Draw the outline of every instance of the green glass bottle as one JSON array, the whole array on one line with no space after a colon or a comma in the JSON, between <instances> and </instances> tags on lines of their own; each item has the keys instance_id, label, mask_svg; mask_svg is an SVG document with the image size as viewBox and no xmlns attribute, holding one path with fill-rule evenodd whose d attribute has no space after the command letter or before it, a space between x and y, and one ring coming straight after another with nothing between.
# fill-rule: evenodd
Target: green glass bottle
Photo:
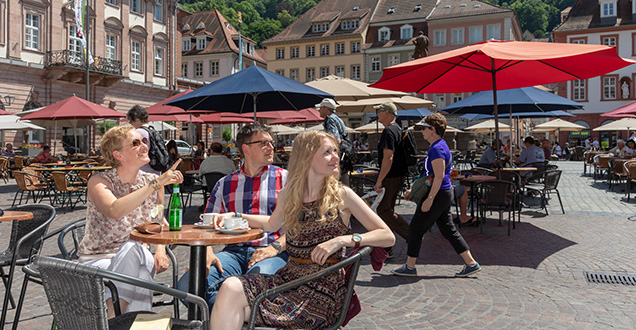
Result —
<instances>
[{"instance_id":1,"label":"green glass bottle","mask_svg":"<svg viewBox=\"0 0 636 330\"><path fill-rule=\"evenodd\" d=\"M179 184L174 184L173 188L173 192L169 208L169 231L180 231L182 227L182 222L183 210L182 203L180 197L180 193Z\"/></svg>"}]
</instances>

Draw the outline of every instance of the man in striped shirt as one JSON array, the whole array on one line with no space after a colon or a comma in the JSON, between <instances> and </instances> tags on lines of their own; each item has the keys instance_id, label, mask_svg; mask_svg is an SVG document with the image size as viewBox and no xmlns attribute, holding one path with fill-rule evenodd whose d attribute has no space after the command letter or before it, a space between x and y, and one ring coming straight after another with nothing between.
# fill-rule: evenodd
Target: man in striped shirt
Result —
<instances>
[{"instance_id":1,"label":"man in striped shirt","mask_svg":"<svg viewBox=\"0 0 636 330\"><path fill-rule=\"evenodd\" d=\"M274 152L274 142L267 128L256 123L246 125L238 131L236 144L245 161L242 167L238 170L225 176L216 183L206 207L205 213L221 213L234 212L239 213L271 215L275 209L278 194L285 184L287 176L287 171L279 167L272 165ZM207 250L207 266L209 270L209 274L206 280L206 299L211 310L215 301L217 292L220 288L223 281L228 277L250 273L258 273L273 274L287 263L288 255L285 251L285 237L279 232L266 232L263 238L245 243L228 245L216 255L210 246ZM179 280L178 289L188 292L189 274L188 272Z\"/></svg>"}]
</instances>

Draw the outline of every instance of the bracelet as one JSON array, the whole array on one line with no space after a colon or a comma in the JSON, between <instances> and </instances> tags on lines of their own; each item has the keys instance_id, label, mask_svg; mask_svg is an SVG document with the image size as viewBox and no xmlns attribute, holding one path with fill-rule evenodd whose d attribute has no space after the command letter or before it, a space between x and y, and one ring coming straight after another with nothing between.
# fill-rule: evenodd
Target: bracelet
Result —
<instances>
[{"instance_id":1,"label":"bracelet","mask_svg":"<svg viewBox=\"0 0 636 330\"><path fill-rule=\"evenodd\" d=\"M158 191L161 187L161 186L156 179L153 179L150 183L154 191Z\"/></svg>"},{"instance_id":2,"label":"bracelet","mask_svg":"<svg viewBox=\"0 0 636 330\"><path fill-rule=\"evenodd\" d=\"M242 218L242 214L239 212L233 212L235 213L235 217L237 217Z\"/></svg>"}]
</instances>

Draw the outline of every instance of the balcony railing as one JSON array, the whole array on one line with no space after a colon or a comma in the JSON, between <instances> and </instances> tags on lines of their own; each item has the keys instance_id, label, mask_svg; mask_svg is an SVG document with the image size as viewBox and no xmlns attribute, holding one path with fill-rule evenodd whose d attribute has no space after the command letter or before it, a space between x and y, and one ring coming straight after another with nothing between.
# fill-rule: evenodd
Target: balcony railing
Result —
<instances>
[{"instance_id":1,"label":"balcony railing","mask_svg":"<svg viewBox=\"0 0 636 330\"><path fill-rule=\"evenodd\" d=\"M86 67L84 53L67 50L60 50L58 51L51 51L46 53L45 67L64 66L76 68L84 71ZM102 57L96 56L94 62L89 66L89 70L92 72L102 73L112 75L122 76L122 62Z\"/></svg>"}]
</instances>

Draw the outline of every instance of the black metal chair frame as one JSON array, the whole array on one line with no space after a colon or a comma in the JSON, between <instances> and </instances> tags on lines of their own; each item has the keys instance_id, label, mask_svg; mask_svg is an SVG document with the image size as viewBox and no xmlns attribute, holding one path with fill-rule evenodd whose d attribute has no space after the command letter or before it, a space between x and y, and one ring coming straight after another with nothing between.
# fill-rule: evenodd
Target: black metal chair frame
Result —
<instances>
[{"instance_id":1,"label":"black metal chair frame","mask_svg":"<svg viewBox=\"0 0 636 330\"><path fill-rule=\"evenodd\" d=\"M558 170L552 170L544 172L544 180L542 184L528 184L525 186L526 190L531 190L537 192L541 195L541 207L545 209L546 215L548 215L547 202L546 198L552 191L556 192L563 214L565 213L559 191L558 190L558 185L562 171Z\"/></svg>"},{"instance_id":2,"label":"black metal chair frame","mask_svg":"<svg viewBox=\"0 0 636 330\"><path fill-rule=\"evenodd\" d=\"M327 275L338 271L350 265L353 265L349 270L347 288L344 301L340 315L335 323L326 329L338 329L345 320L354 290L355 283L360 266L363 258L371 254L373 248L368 246L363 248L353 255L338 263L313 274L273 288L266 290L257 296L252 306L257 306L261 304L264 299L295 288L299 286ZM255 323L259 309L252 307L250 317L246 329L251 330L255 329Z\"/></svg>"},{"instance_id":3,"label":"black metal chair frame","mask_svg":"<svg viewBox=\"0 0 636 330\"><path fill-rule=\"evenodd\" d=\"M24 175L25 184L34 186L41 182L47 185L41 189L27 190L18 189L14 196L13 202L11 207L14 207L18 194L20 194L20 199L18 205L22 205L22 200L24 196L25 191L27 192L26 201L28 202L30 195L33 199L33 203L37 203L41 202L47 195L52 206L55 202L51 195L53 188L47 180L43 177L21 171L16 171ZM19 180L15 176L13 173L14 179Z\"/></svg>"},{"instance_id":4,"label":"black metal chair frame","mask_svg":"<svg viewBox=\"0 0 636 330\"><path fill-rule=\"evenodd\" d=\"M630 161L632 162L627 162L623 164L626 174L627 172L626 184L627 202L629 202L632 186L633 183L636 182L636 161ZM631 166L634 165L633 167Z\"/></svg>"},{"instance_id":5,"label":"black metal chair frame","mask_svg":"<svg viewBox=\"0 0 636 330\"><path fill-rule=\"evenodd\" d=\"M486 211L494 211L499 213L508 211L508 236L510 235L511 223L510 219L512 214L512 224L514 229L515 217L515 207L519 194L517 185L514 182L501 180L488 181L478 182L475 186L475 188L478 192L479 201L478 206L479 211L478 214L480 226L480 233L483 233L483 226L486 215Z\"/></svg>"}]
</instances>

